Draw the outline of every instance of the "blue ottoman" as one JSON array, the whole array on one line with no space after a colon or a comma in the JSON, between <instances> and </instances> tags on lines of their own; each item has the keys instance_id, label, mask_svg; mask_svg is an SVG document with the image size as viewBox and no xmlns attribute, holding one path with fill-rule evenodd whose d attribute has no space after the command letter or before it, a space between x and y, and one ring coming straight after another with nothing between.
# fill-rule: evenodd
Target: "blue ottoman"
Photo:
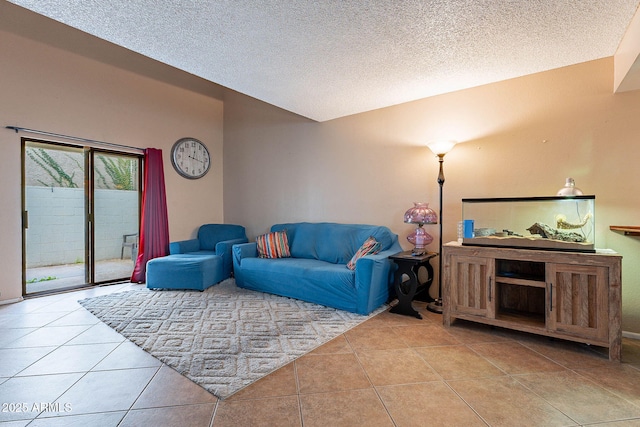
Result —
<instances>
[{"instance_id":1,"label":"blue ottoman","mask_svg":"<svg viewBox=\"0 0 640 427\"><path fill-rule=\"evenodd\" d=\"M146 286L150 289L189 289L202 291L225 279L223 270L223 260L221 256L213 255L174 254L163 257L155 258L147 262L146 273Z\"/></svg>"}]
</instances>

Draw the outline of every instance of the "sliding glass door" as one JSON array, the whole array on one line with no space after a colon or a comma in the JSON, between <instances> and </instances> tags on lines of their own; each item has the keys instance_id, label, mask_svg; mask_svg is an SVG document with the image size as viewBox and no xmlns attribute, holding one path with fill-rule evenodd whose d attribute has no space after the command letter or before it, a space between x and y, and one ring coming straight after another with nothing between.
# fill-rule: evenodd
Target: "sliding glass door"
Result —
<instances>
[{"instance_id":1,"label":"sliding glass door","mask_svg":"<svg viewBox=\"0 0 640 427\"><path fill-rule=\"evenodd\" d=\"M87 239L86 229L84 180L85 172L85 153L83 148L39 143L30 141L23 144L24 186L24 201L23 218L26 276L25 293L34 293L74 287L88 283L89 278L87 273L85 243Z\"/></svg>"},{"instance_id":2,"label":"sliding glass door","mask_svg":"<svg viewBox=\"0 0 640 427\"><path fill-rule=\"evenodd\" d=\"M128 279L131 275L137 253L140 200L140 174L141 156L27 139L23 139L23 259L24 277L23 294L27 295L69 289L91 285Z\"/></svg>"},{"instance_id":3,"label":"sliding glass door","mask_svg":"<svg viewBox=\"0 0 640 427\"><path fill-rule=\"evenodd\" d=\"M138 246L138 234L140 206L139 181L139 170L138 159L129 155L116 154L103 152L93 152L93 190L94 234L92 250L96 283L111 281L123 278L130 278L134 267Z\"/></svg>"}]
</instances>

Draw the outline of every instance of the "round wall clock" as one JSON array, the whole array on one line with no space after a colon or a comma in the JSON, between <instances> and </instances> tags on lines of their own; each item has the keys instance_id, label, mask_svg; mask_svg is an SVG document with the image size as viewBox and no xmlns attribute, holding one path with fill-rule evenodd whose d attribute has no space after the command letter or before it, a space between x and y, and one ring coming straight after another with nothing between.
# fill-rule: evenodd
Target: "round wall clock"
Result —
<instances>
[{"instance_id":1,"label":"round wall clock","mask_svg":"<svg viewBox=\"0 0 640 427\"><path fill-rule=\"evenodd\" d=\"M186 137L188 138L182 138L175 142L171 150L171 158L172 164L176 171L182 176L189 179L197 179L203 177L209 170L211 161L208 149L202 142L194 138Z\"/></svg>"}]
</instances>

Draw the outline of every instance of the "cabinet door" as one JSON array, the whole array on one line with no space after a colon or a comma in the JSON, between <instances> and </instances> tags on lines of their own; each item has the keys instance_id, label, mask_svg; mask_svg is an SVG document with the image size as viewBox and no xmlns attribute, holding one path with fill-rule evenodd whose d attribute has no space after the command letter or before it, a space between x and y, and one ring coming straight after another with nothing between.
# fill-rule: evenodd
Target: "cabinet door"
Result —
<instances>
[{"instance_id":1,"label":"cabinet door","mask_svg":"<svg viewBox=\"0 0 640 427\"><path fill-rule=\"evenodd\" d=\"M581 266L565 264L548 264L547 289L549 302L547 316L547 326L549 330L565 333L580 337L601 341L606 341L608 337L608 309L607 268L596 266Z\"/></svg>"},{"instance_id":2,"label":"cabinet door","mask_svg":"<svg viewBox=\"0 0 640 427\"><path fill-rule=\"evenodd\" d=\"M492 294L494 291L493 275L494 265L493 259L489 258L453 255L451 258L450 296L451 310L451 314L468 314L491 318L495 318L494 299Z\"/></svg>"}]
</instances>

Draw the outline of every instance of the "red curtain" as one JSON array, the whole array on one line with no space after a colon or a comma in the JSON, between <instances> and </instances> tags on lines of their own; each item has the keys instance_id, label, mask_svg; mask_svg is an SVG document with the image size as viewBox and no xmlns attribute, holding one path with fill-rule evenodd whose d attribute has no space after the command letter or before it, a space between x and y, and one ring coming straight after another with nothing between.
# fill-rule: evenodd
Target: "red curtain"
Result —
<instances>
[{"instance_id":1,"label":"red curtain","mask_svg":"<svg viewBox=\"0 0 640 427\"><path fill-rule=\"evenodd\" d=\"M135 283L144 283L146 279L146 264L148 260L168 254L169 240L168 218L162 156L162 150L149 148L145 150L145 163L144 186L142 196L142 214L140 230L139 252L131 279Z\"/></svg>"}]
</instances>

